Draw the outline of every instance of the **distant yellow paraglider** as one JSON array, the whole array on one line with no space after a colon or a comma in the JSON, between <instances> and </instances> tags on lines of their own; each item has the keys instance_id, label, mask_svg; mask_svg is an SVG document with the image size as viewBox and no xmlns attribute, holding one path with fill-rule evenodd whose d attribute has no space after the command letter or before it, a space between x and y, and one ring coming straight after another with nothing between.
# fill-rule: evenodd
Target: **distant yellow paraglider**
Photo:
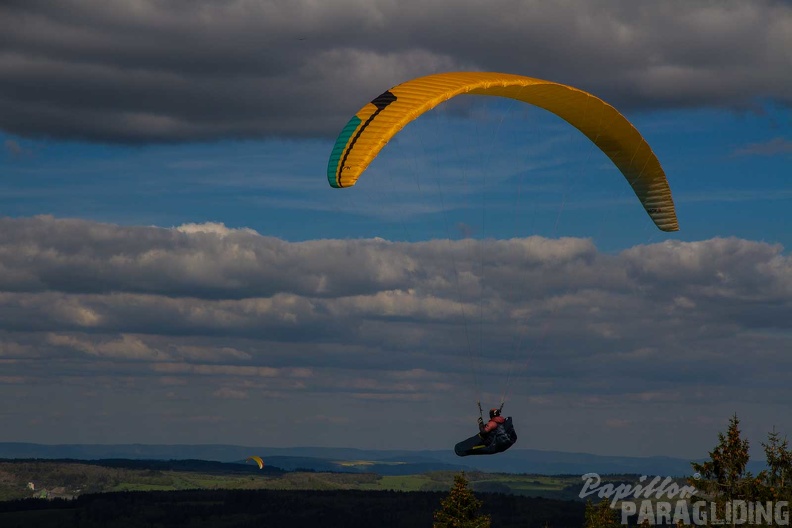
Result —
<instances>
[{"instance_id":1,"label":"distant yellow paraglider","mask_svg":"<svg viewBox=\"0 0 792 528\"><path fill-rule=\"evenodd\" d=\"M659 161L646 141L630 122L612 106L591 94L567 85L518 75L482 72L452 72L431 75L414 79L395 86L364 106L347 124L341 132L330 155L327 174L330 185L339 188L353 186L364 171L385 145L407 124L444 101L461 94L500 96L518 100L538 106L557 115L579 130L609 157L627 180L655 225L663 231L678 231L678 223L669 185Z\"/></svg>"},{"instance_id":2,"label":"distant yellow paraglider","mask_svg":"<svg viewBox=\"0 0 792 528\"><path fill-rule=\"evenodd\" d=\"M246 459L246 461L252 460L252 461L256 462L259 468L259 469L263 469L264 465L264 462L262 458L258 456L251 456Z\"/></svg>"}]
</instances>

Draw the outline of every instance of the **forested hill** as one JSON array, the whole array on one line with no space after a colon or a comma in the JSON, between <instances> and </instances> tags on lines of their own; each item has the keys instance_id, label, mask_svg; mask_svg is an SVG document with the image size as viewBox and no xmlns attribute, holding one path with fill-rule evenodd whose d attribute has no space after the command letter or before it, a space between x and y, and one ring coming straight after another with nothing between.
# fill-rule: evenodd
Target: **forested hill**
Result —
<instances>
[{"instance_id":1,"label":"forested hill","mask_svg":"<svg viewBox=\"0 0 792 528\"><path fill-rule=\"evenodd\" d=\"M128 492L84 495L72 501L57 500L51 501L29 500L0 503L0 525L4 528L51 528L61 526L76 528L117 528L135 526L171 528L184 527L196 528L285 526L291 528L323 527L364 528L416 528L432 526L432 516L446 494L442 492L407 492L240 490L191 490L171 492ZM507 528L578 528L584 524L584 503L485 493L477 495L483 502L482 513L491 515L492 525Z\"/></svg>"},{"instance_id":2,"label":"forested hill","mask_svg":"<svg viewBox=\"0 0 792 528\"><path fill-rule=\"evenodd\" d=\"M615 474L620 473L673 476L691 475L690 460L667 457L623 457L512 448L508 452L492 457L475 457L459 458L450 450L399 451L395 450L366 450L347 448L329 448L307 447L281 448L228 445L154 445L132 444L106 445L77 444L73 445L52 445L25 443L0 443L0 458L97 459L131 459L164 460L195 459L228 462L238 461L255 454L264 458L269 466L276 466L286 470L305 469L316 471L374 472L381 474L409 474L439 470L457 470L556 475L595 472L602 474ZM751 462L749 469L757 473L764 465Z\"/></svg>"}]
</instances>

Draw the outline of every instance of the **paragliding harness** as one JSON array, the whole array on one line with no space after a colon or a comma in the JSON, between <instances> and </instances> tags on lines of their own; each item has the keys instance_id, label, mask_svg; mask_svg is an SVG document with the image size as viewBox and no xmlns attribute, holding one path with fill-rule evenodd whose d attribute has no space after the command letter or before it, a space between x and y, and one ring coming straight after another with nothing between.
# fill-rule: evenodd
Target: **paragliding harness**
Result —
<instances>
[{"instance_id":1,"label":"paragliding harness","mask_svg":"<svg viewBox=\"0 0 792 528\"><path fill-rule=\"evenodd\" d=\"M479 455L489 455L503 452L510 448L517 440L517 436L513 426L511 417L507 417L504 423L499 425L494 431L485 436L480 433L462 442L458 443L455 447L455 452L458 456ZM483 422L483 412L479 403L479 408L482 420ZM502 402L499 411L502 410L504 404Z\"/></svg>"}]
</instances>

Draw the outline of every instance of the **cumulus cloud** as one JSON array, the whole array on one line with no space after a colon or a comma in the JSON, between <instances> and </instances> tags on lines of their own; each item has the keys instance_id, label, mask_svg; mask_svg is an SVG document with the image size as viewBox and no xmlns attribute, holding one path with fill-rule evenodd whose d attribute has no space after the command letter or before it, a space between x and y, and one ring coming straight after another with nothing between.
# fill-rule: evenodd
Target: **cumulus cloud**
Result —
<instances>
[{"instance_id":1,"label":"cumulus cloud","mask_svg":"<svg viewBox=\"0 0 792 528\"><path fill-rule=\"evenodd\" d=\"M213 224L170 228L128 227L84 221L37 217L0 220L0 389L45 388L65 403L73 391L99 391L108 414L129 408L144 392L147 405L183 406L179 423L202 422L201 416L230 415L242 420L245 407L233 407L234 401L254 402L261 413L270 413L268 401L302 410L317 420L294 419L295 426L307 426L324 416L340 427L353 417L383 420L383 409L419 405L428 410L452 396L454 406L477 390L484 401L497 401L505 393L540 412L600 413L607 430L643 426L640 409L668 410L689 404L779 404L790 399L787 373L792 365L792 259L781 246L734 238L641 245L615 254L603 253L587 239L437 240L400 244L380 239L287 241Z\"/></svg>"},{"instance_id":2,"label":"cumulus cloud","mask_svg":"<svg viewBox=\"0 0 792 528\"><path fill-rule=\"evenodd\" d=\"M119 339L113 339L96 343L91 340L67 335L52 334L47 337L47 343L57 347L62 347L72 351L81 352L89 355L117 359L124 359L154 361L168 360L168 356L147 345L139 338L123 334Z\"/></svg>"},{"instance_id":3,"label":"cumulus cloud","mask_svg":"<svg viewBox=\"0 0 792 528\"><path fill-rule=\"evenodd\" d=\"M118 142L184 141L217 138L332 135L360 105L392 85L418 75L458 69L507 71L569 83L592 91L623 108L649 108L693 105L750 107L757 98L772 98L789 105L792 10L786 1L638 3L623 0L541 2L517 0L441 2L337 1L327 5L306 0L156 2L152 0L114 2L112 8L97 0L69 0L55 3L36 1L4 3L0 10L0 30L4 50L0 57L0 127L14 134Z\"/></svg>"},{"instance_id":4,"label":"cumulus cloud","mask_svg":"<svg viewBox=\"0 0 792 528\"><path fill-rule=\"evenodd\" d=\"M493 349L487 368L495 372L506 368L517 340L533 350L535 372L576 371L578 360L596 354L626 370L640 371L648 362L672 363L685 357L682 343L699 346L697 357L739 355L736 345L720 349L727 340L747 340L739 346L757 346L745 333L763 334L766 343L784 343L792 306L792 262L780 246L735 239L664 243L634 247L615 255L601 253L589 240L532 238L497 241L441 241L394 243L383 240L319 240L294 243L215 225L173 228L130 228L92 222L41 217L0 220L0 266L3 278L0 304L3 357L27 358L50 348L52 354L73 353L109 360L146 361L162 375L213 374L268 377L309 377L313 365L386 369L387 354L397 352L405 359L397 375L405 382L434 374L450 356L478 353L481 329L486 329ZM311 347L327 350L323 357L312 356ZM347 386L364 388L359 380Z\"/></svg>"}]
</instances>

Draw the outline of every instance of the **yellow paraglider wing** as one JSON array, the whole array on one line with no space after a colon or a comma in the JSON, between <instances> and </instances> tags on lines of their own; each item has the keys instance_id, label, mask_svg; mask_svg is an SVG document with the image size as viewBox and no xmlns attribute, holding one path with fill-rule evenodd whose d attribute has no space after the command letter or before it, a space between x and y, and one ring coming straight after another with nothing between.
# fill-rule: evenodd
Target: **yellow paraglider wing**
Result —
<instances>
[{"instance_id":1,"label":"yellow paraglider wing","mask_svg":"<svg viewBox=\"0 0 792 528\"><path fill-rule=\"evenodd\" d=\"M411 121L448 99L463 94L501 96L532 104L552 112L578 129L608 156L625 177L654 223L662 231L678 231L678 223L669 185L659 161L645 140L630 122L613 107L591 94L563 84L511 74L479 72L452 72L432 75L411 80L391 88L362 108L347 124L341 132L333 148L328 165L328 179L331 186L339 188L353 186L360 176L389 140Z\"/></svg>"},{"instance_id":2,"label":"yellow paraglider wing","mask_svg":"<svg viewBox=\"0 0 792 528\"><path fill-rule=\"evenodd\" d=\"M261 457L257 456L251 456L246 459L246 461L251 460L257 463L259 469L263 469L264 465L263 459Z\"/></svg>"}]
</instances>

